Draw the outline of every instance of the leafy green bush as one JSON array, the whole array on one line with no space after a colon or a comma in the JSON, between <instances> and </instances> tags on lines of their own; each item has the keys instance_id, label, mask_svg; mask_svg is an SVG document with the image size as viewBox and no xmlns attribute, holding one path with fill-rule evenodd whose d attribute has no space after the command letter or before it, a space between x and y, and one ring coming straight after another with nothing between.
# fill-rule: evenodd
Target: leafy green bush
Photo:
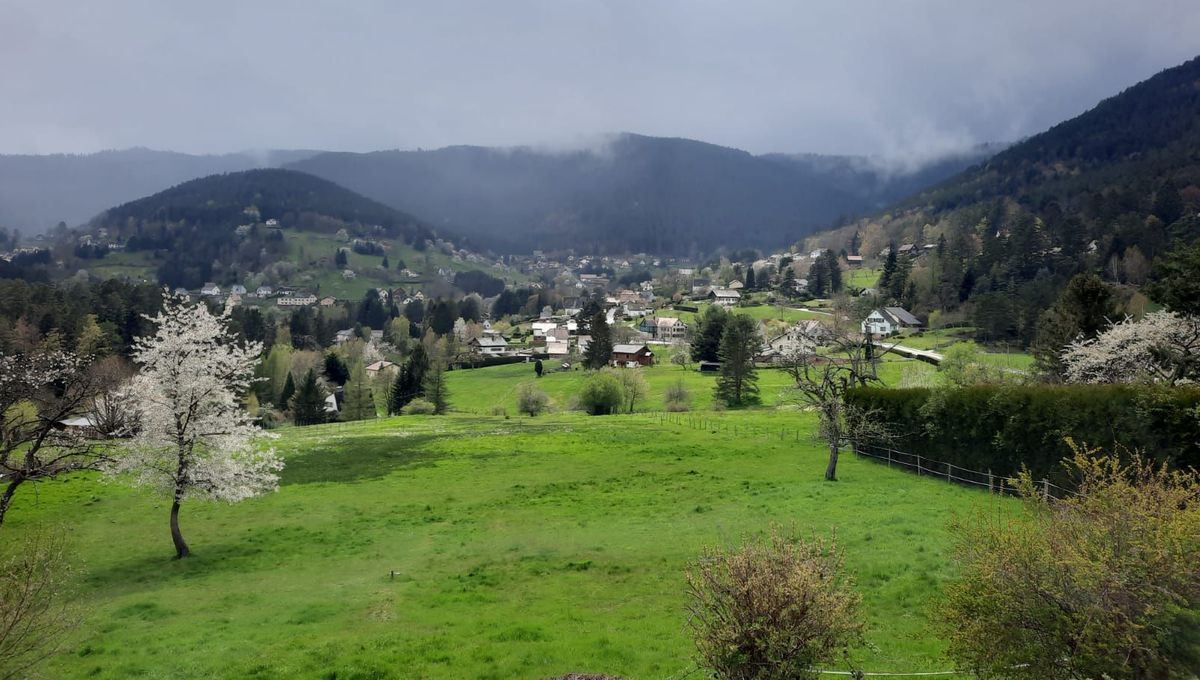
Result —
<instances>
[{"instance_id":1,"label":"leafy green bush","mask_svg":"<svg viewBox=\"0 0 1200 680\"><path fill-rule=\"evenodd\" d=\"M532 417L540 414L546 410L549 402L549 399L546 393L531 383L523 383L518 387L517 403L518 412L526 414Z\"/></svg>"},{"instance_id":2,"label":"leafy green bush","mask_svg":"<svg viewBox=\"0 0 1200 680\"><path fill-rule=\"evenodd\" d=\"M402 410L402 415L427 415L434 414L436 410L435 405L431 402L421 398L417 398L408 403Z\"/></svg>"},{"instance_id":3,"label":"leafy green bush","mask_svg":"<svg viewBox=\"0 0 1200 680\"><path fill-rule=\"evenodd\" d=\"M667 387L664 396L667 411L674 412L681 412L690 410L692 399L690 391L687 389L682 380L678 380Z\"/></svg>"},{"instance_id":4,"label":"leafy green bush","mask_svg":"<svg viewBox=\"0 0 1200 680\"><path fill-rule=\"evenodd\" d=\"M592 415L606 415L620 412L625 400L625 394L620 380L609 371L599 371L592 374L584 384L579 396L580 406L588 413Z\"/></svg>"},{"instance_id":5,"label":"leafy green bush","mask_svg":"<svg viewBox=\"0 0 1200 680\"><path fill-rule=\"evenodd\" d=\"M966 468L1011 476L1027 466L1033 475L1064 486L1070 483L1060 462L1072 454L1065 438L1104 448L1125 447L1178 468L1200 465L1200 388L1161 388L1139 385L980 385L954 389L913 388L909 389L859 388L848 391L849 402L883 420L896 438L895 448Z\"/></svg>"}]
</instances>

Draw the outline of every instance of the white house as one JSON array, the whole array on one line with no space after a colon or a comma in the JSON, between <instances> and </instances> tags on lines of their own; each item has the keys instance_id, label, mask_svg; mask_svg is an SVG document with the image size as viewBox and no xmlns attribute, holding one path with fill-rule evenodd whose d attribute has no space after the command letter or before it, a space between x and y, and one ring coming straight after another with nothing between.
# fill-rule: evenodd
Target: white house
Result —
<instances>
[{"instance_id":1,"label":"white house","mask_svg":"<svg viewBox=\"0 0 1200 680\"><path fill-rule=\"evenodd\" d=\"M230 290L230 294L242 296L247 294L247 290L245 286L240 284L235 284L231 286Z\"/></svg>"},{"instance_id":2,"label":"white house","mask_svg":"<svg viewBox=\"0 0 1200 680\"><path fill-rule=\"evenodd\" d=\"M805 320L795 324L783 332L766 341L758 359L769 362L776 362L802 351L811 351L827 340L830 334L828 327L816 320Z\"/></svg>"},{"instance_id":3,"label":"white house","mask_svg":"<svg viewBox=\"0 0 1200 680\"><path fill-rule=\"evenodd\" d=\"M669 341L683 339L686 335L688 328L686 324L676 317L646 318L639 327L640 330L649 334L655 339Z\"/></svg>"},{"instance_id":4,"label":"white house","mask_svg":"<svg viewBox=\"0 0 1200 680\"><path fill-rule=\"evenodd\" d=\"M886 335L908 328L918 328L922 326L921 322L905 309L898 307L884 307L871 312L861 324L861 330L862 334Z\"/></svg>"},{"instance_id":5,"label":"white house","mask_svg":"<svg viewBox=\"0 0 1200 680\"><path fill-rule=\"evenodd\" d=\"M382 375L390 375L394 377L395 373L399 370L399 366L393 362L385 360L379 360L365 367L365 371L370 378L377 378Z\"/></svg>"},{"instance_id":6,"label":"white house","mask_svg":"<svg viewBox=\"0 0 1200 680\"><path fill-rule=\"evenodd\" d=\"M312 294L298 294L291 296L277 298L277 306L311 306L317 302L317 297Z\"/></svg>"},{"instance_id":7,"label":"white house","mask_svg":"<svg viewBox=\"0 0 1200 680\"><path fill-rule=\"evenodd\" d=\"M257 288L255 292L256 296L261 298L270 296L273 294L273 290L271 286L263 285Z\"/></svg>"},{"instance_id":8,"label":"white house","mask_svg":"<svg viewBox=\"0 0 1200 680\"><path fill-rule=\"evenodd\" d=\"M741 294L737 290L733 290L726 288L713 288L709 294L709 300L716 304L726 307L732 307L738 304L741 298Z\"/></svg>"},{"instance_id":9,"label":"white house","mask_svg":"<svg viewBox=\"0 0 1200 680\"><path fill-rule=\"evenodd\" d=\"M486 356L501 356L507 354L509 347L507 341L498 334L486 334L480 337L471 339L468 344L472 352Z\"/></svg>"},{"instance_id":10,"label":"white house","mask_svg":"<svg viewBox=\"0 0 1200 680\"><path fill-rule=\"evenodd\" d=\"M206 282L200 291L201 294L207 296L217 296L221 294L221 290L219 286L212 282Z\"/></svg>"}]
</instances>

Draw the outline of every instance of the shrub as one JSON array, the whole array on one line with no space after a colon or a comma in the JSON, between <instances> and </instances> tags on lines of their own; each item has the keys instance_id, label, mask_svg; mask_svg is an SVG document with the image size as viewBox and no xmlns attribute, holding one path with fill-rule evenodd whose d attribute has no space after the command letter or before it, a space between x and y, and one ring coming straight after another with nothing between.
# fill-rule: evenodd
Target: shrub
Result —
<instances>
[{"instance_id":1,"label":"shrub","mask_svg":"<svg viewBox=\"0 0 1200 680\"><path fill-rule=\"evenodd\" d=\"M692 399L689 391L680 379L666 388L664 397L667 411L676 412L686 411L690 410Z\"/></svg>"},{"instance_id":2,"label":"shrub","mask_svg":"<svg viewBox=\"0 0 1200 680\"><path fill-rule=\"evenodd\" d=\"M531 383L523 383L518 387L517 404L518 412L526 414L532 417L540 414L546 410L549 400L546 393Z\"/></svg>"},{"instance_id":3,"label":"shrub","mask_svg":"<svg viewBox=\"0 0 1200 680\"><path fill-rule=\"evenodd\" d=\"M491 408L490 414L494 416L503 416L507 417L507 410L504 406L500 405L496 405Z\"/></svg>"},{"instance_id":4,"label":"shrub","mask_svg":"<svg viewBox=\"0 0 1200 680\"><path fill-rule=\"evenodd\" d=\"M1097 456L1098 451L1075 448L1069 466L1080 493L1060 500L1043 498L1035 480L1026 473L1018 482L1028 510L1000 522L986 512L953 525L962 570L960 579L947 588L947 596L936 617L958 665L983 677L1065 680L1077 678L1156 678L1195 677L1200 667L1200 509L1195 502L1200 474L1172 472L1137 456L1126 466L1115 456Z\"/></svg>"},{"instance_id":5,"label":"shrub","mask_svg":"<svg viewBox=\"0 0 1200 680\"><path fill-rule=\"evenodd\" d=\"M10 541L0 555L0 678L25 677L32 667L54 654L65 642L79 620L66 590L73 577L72 562L65 548L62 531L36 528L14 542Z\"/></svg>"},{"instance_id":6,"label":"shrub","mask_svg":"<svg viewBox=\"0 0 1200 680\"><path fill-rule=\"evenodd\" d=\"M775 678L816 678L813 667L838 660L838 656L862 638L863 625L858 612L859 600L843 570L843 557L833 541L799 541L787 539L774 527L765 542L749 542L733 550L709 549L688 569L689 621L697 648L699 665L711 670L715 677L727 679Z\"/></svg>"},{"instance_id":7,"label":"shrub","mask_svg":"<svg viewBox=\"0 0 1200 680\"><path fill-rule=\"evenodd\" d=\"M617 413L621 410L625 400L625 396L620 380L609 371L598 371L588 377L579 395L580 407L591 415L605 415Z\"/></svg>"},{"instance_id":8,"label":"shrub","mask_svg":"<svg viewBox=\"0 0 1200 680\"><path fill-rule=\"evenodd\" d=\"M430 415L435 413L436 409L435 405L427 400L421 398L417 398L409 402L402 410L402 415Z\"/></svg>"}]
</instances>

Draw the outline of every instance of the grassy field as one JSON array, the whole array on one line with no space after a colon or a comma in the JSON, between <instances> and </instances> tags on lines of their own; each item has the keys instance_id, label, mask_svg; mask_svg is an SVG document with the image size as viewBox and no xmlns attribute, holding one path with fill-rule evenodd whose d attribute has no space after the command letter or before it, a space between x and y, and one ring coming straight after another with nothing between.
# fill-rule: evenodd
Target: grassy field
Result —
<instances>
[{"instance_id":1,"label":"grassy field","mask_svg":"<svg viewBox=\"0 0 1200 680\"><path fill-rule=\"evenodd\" d=\"M803 320L812 319L829 319L828 315L795 308L773 305L763 304L754 306L731 308L732 312L749 316L757 320L778 320L792 323ZM703 302L696 305L699 311L694 313L686 311L662 310L658 316L675 316L692 326L698 317L702 315L708 304Z\"/></svg>"},{"instance_id":2,"label":"grassy field","mask_svg":"<svg viewBox=\"0 0 1200 680\"><path fill-rule=\"evenodd\" d=\"M942 644L928 628L927 607L952 572L946 523L955 512L1013 508L1006 500L844 456L837 484L822 481L825 453L805 435L814 425L808 414L765 410L704 414L741 430L663 423L654 415L596 417L568 414L535 418L466 416L406 417L364 423L285 429L277 445L287 462L279 492L236 505L189 504L181 521L195 555L174 562L167 527L168 505L159 498L79 475L19 496L4 531L18 533L38 522L67 522L81 573L76 599L87 618L63 653L49 662L45 674L55 678L534 678L572 671L606 672L632 678L680 677L694 668L685 624L684 569L705 545L729 544L778 522L802 535L836 533L864 599L869 644L853 652L856 663L871 671L943 670Z\"/></svg>"},{"instance_id":3,"label":"grassy field","mask_svg":"<svg viewBox=\"0 0 1200 680\"><path fill-rule=\"evenodd\" d=\"M879 280L880 270L876 269L860 268L862 269L848 269L843 271L843 284L849 287L862 288L874 287Z\"/></svg>"},{"instance_id":4,"label":"grassy field","mask_svg":"<svg viewBox=\"0 0 1200 680\"><path fill-rule=\"evenodd\" d=\"M450 372L448 382L451 405L455 411L487 415L496 407L507 409L509 414L515 414L517 387L524 382L535 382L551 399L554 406L561 410L568 407L573 396L578 394L587 375L583 370L551 370L552 363L546 362L547 371L541 379L536 378L532 364L513 364L482 369L460 370ZM688 370L669 363L669 350L660 346L651 346L663 363L639 370L645 378L649 388L648 398L635 405L635 411L662 411L666 388L680 380L691 393L693 408L708 409L712 408L715 374L697 372L693 364ZM780 405L788 401L788 387L792 383L786 373L777 369L760 369L758 383L762 404L766 406ZM886 382L896 384L904 366L921 373L936 373L936 368L924 363L889 355L880 365L879 376Z\"/></svg>"}]
</instances>

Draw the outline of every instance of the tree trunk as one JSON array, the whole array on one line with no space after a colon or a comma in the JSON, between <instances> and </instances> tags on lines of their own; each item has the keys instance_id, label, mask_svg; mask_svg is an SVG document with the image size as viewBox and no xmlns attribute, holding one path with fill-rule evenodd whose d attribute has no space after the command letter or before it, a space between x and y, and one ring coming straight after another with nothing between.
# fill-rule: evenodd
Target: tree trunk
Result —
<instances>
[{"instance_id":1,"label":"tree trunk","mask_svg":"<svg viewBox=\"0 0 1200 680\"><path fill-rule=\"evenodd\" d=\"M183 537L179 527L178 518L180 503L177 498L172 505L170 517L170 525L172 538L176 552L176 559L180 559L190 555L190 551Z\"/></svg>"},{"instance_id":2,"label":"tree trunk","mask_svg":"<svg viewBox=\"0 0 1200 680\"><path fill-rule=\"evenodd\" d=\"M14 477L9 483L0 499L0 525L2 525L11 503L12 498L18 486L24 480L20 477Z\"/></svg>"},{"instance_id":3,"label":"tree trunk","mask_svg":"<svg viewBox=\"0 0 1200 680\"><path fill-rule=\"evenodd\" d=\"M836 471L838 460L839 450L837 444L834 442L830 442L829 447L830 453L828 465L825 474L825 479L828 481L836 481Z\"/></svg>"}]
</instances>

